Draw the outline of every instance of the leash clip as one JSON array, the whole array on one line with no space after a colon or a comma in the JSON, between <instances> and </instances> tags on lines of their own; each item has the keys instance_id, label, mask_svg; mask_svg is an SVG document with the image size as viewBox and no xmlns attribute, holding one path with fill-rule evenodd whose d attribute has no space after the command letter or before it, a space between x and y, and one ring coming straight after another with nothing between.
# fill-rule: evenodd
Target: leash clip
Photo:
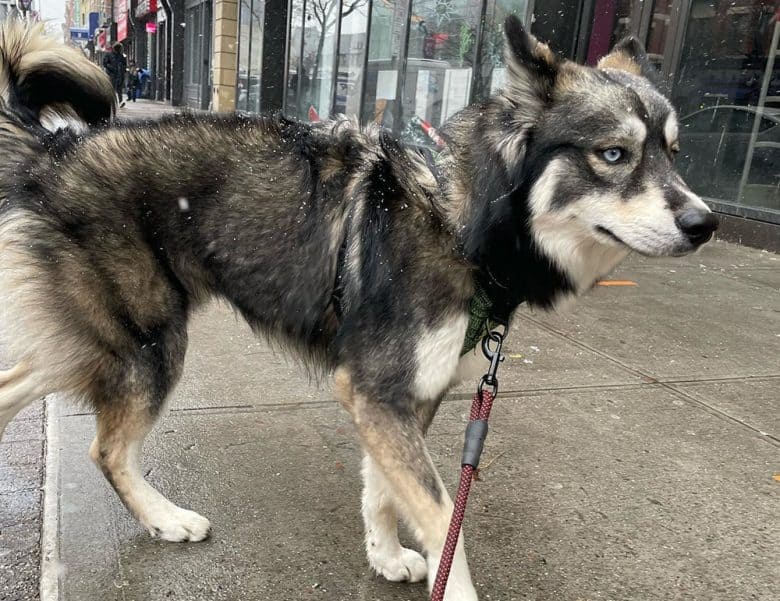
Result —
<instances>
[{"instance_id":1,"label":"leash clip","mask_svg":"<svg viewBox=\"0 0 780 601\"><path fill-rule=\"evenodd\" d=\"M490 330L485 336L482 341L482 351L486 358L491 362L487 372L482 378L477 389L481 396L485 385L492 387L492 393L495 398L498 390L498 383L497 374L499 363L503 361L504 357L501 352L504 336L502 333L496 330ZM495 343L495 348L491 348L491 343Z\"/></svg>"}]
</instances>

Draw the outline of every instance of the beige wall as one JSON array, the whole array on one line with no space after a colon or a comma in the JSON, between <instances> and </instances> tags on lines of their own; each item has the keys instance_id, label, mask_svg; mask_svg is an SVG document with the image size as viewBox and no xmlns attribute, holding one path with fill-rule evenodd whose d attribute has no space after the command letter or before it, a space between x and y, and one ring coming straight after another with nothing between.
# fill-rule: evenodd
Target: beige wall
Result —
<instances>
[{"instance_id":1,"label":"beige wall","mask_svg":"<svg viewBox=\"0 0 780 601\"><path fill-rule=\"evenodd\" d=\"M229 112L235 110L236 98L237 54L237 41L238 27L237 16L238 4L237 0L215 0L214 48L213 63L213 74L212 109L219 112Z\"/></svg>"}]
</instances>

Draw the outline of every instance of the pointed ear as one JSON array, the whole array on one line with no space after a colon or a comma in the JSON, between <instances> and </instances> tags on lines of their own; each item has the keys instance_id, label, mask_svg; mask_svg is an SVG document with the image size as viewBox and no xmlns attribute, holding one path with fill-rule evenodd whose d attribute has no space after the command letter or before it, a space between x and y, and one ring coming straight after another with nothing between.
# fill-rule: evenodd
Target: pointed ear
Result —
<instances>
[{"instance_id":1,"label":"pointed ear","mask_svg":"<svg viewBox=\"0 0 780 601\"><path fill-rule=\"evenodd\" d=\"M550 98L558 71L559 61L547 45L538 41L535 37L526 31L518 17L511 15L505 20L505 58L508 70L505 93L509 100L522 107L539 108Z\"/></svg>"},{"instance_id":2,"label":"pointed ear","mask_svg":"<svg viewBox=\"0 0 780 601\"><path fill-rule=\"evenodd\" d=\"M658 75L657 71L650 61L643 45L636 37L629 36L616 44L610 53L599 60L596 68L603 69L613 69L625 71L633 74L643 76L655 84Z\"/></svg>"}]
</instances>

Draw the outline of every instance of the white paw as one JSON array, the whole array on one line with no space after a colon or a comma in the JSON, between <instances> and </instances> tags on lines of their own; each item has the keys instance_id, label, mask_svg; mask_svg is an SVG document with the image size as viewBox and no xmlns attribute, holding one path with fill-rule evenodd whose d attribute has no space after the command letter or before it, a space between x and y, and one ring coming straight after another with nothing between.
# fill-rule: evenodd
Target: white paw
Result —
<instances>
[{"instance_id":1,"label":"white paw","mask_svg":"<svg viewBox=\"0 0 780 601\"><path fill-rule=\"evenodd\" d=\"M203 541L210 533L210 524L209 520L195 512L183 509L171 504L171 508L155 512L147 517L142 523L153 537L172 542Z\"/></svg>"},{"instance_id":2,"label":"white paw","mask_svg":"<svg viewBox=\"0 0 780 601\"><path fill-rule=\"evenodd\" d=\"M424 557L420 553L400 546L396 552L390 553L369 552L368 557L371 567L379 574L390 581L399 582L417 582L425 578L428 570Z\"/></svg>"}]
</instances>

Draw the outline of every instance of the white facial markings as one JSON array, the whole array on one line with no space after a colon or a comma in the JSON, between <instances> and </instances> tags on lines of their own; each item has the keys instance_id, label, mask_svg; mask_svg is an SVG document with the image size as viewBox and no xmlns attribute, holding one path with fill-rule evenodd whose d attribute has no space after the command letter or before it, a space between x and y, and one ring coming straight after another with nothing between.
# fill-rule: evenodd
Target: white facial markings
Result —
<instances>
[{"instance_id":1,"label":"white facial markings","mask_svg":"<svg viewBox=\"0 0 780 601\"><path fill-rule=\"evenodd\" d=\"M671 148L672 146L678 142L679 131L679 127L676 114L674 112L670 112L664 126L664 134L667 146Z\"/></svg>"},{"instance_id":2,"label":"white facial markings","mask_svg":"<svg viewBox=\"0 0 780 601\"><path fill-rule=\"evenodd\" d=\"M592 224L589 216L599 212L599 207L604 203L611 205L619 203L617 197L611 202L606 199L605 194L596 194L576 199L563 205L559 208L553 209L557 184L567 173L565 159L554 159L548 165L531 190L529 197L531 213L531 227L535 241L541 251L555 263L572 281L580 292L593 285L594 280L612 270L629 252L626 248L610 241L604 241L595 231L596 224Z\"/></svg>"},{"instance_id":3,"label":"white facial markings","mask_svg":"<svg viewBox=\"0 0 780 601\"><path fill-rule=\"evenodd\" d=\"M628 118L623 124L626 132L630 138L637 141L639 146L643 145L647 137L647 128L644 122L638 117L632 114Z\"/></svg>"},{"instance_id":4,"label":"white facial markings","mask_svg":"<svg viewBox=\"0 0 780 601\"><path fill-rule=\"evenodd\" d=\"M674 185L673 187L682 194L688 198L692 206L691 208L699 209L708 212L712 212L709 206L705 203L701 197L693 192L684 184L680 186Z\"/></svg>"}]
</instances>

